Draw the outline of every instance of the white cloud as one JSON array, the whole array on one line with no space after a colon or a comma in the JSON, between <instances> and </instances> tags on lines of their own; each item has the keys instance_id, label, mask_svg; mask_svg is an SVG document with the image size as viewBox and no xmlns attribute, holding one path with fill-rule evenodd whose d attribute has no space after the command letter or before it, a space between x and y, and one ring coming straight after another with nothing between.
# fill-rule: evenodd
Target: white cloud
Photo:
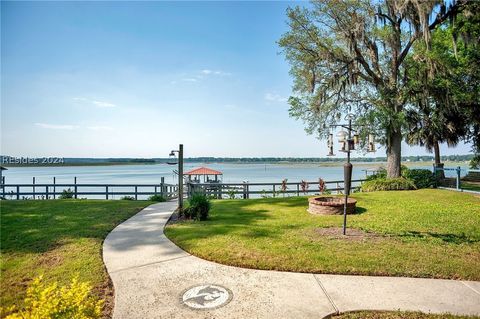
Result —
<instances>
[{"instance_id":1,"label":"white cloud","mask_svg":"<svg viewBox=\"0 0 480 319\"><path fill-rule=\"evenodd\" d=\"M221 70L217 70L203 69L201 72L202 74L207 75L214 75L223 76L227 76L231 75L231 73L222 71Z\"/></svg>"},{"instance_id":2,"label":"white cloud","mask_svg":"<svg viewBox=\"0 0 480 319\"><path fill-rule=\"evenodd\" d=\"M266 100L270 102L285 102L289 99L288 98L280 96L280 95L273 93L266 93L264 97L265 99Z\"/></svg>"},{"instance_id":3,"label":"white cloud","mask_svg":"<svg viewBox=\"0 0 480 319\"><path fill-rule=\"evenodd\" d=\"M183 76L188 76L186 77L182 78L178 81L187 82L198 82L206 79L210 77L223 76L229 76L232 74L230 73L219 70L203 69L199 71L197 71L194 73L187 74L183 74ZM177 80L173 80L169 83L173 85L178 84Z\"/></svg>"},{"instance_id":4,"label":"white cloud","mask_svg":"<svg viewBox=\"0 0 480 319\"><path fill-rule=\"evenodd\" d=\"M77 127L79 126L73 125L67 125L63 124L61 125L55 124L39 123L35 123L35 127L36 126L46 129L65 130L71 130L79 128Z\"/></svg>"},{"instance_id":5,"label":"white cloud","mask_svg":"<svg viewBox=\"0 0 480 319\"><path fill-rule=\"evenodd\" d=\"M230 76L231 74L232 73L221 71L215 71L214 73L215 75L226 76Z\"/></svg>"},{"instance_id":6,"label":"white cloud","mask_svg":"<svg viewBox=\"0 0 480 319\"><path fill-rule=\"evenodd\" d=\"M113 130L113 128L108 126L88 126L87 129L95 131L109 131Z\"/></svg>"},{"instance_id":7,"label":"white cloud","mask_svg":"<svg viewBox=\"0 0 480 319\"><path fill-rule=\"evenodd\" d=\"M112 103L100 101L92 101L93 104L99 107L104 108L109 108L116 107L116 105Z\"/></svg>"},{"instance_id":8,"label":"white cloud","mask_svg":"<svg viewBox=\"0 0 480 319\"><path fill-rule=\"evenodd\" d=\"M94 100L89 99L81 97L74 97L73 100L85 102L90 103L98 107L103 108L113 108L117 106L116 104L104 101Z\"/></svg>"}]
</instances>

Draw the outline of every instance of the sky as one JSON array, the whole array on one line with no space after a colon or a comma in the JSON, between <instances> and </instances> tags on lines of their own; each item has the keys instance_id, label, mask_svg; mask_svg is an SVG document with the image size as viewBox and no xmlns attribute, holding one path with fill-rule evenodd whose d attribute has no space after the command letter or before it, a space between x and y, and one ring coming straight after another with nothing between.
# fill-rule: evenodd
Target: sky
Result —
<instances>
[{"instance_id":1,"label":"sky","mask_svg":"<svg viewBox=\"0 0 480 319\"><path fill-rule=\"evenodd\" d=\"M326 143L306 134L302 123L289 117L287 99L291 93L292 79L289 75L289 67L276 42L286 30L286 7L303 3L268 2L7 2L1 1L1 154L21 157L48 156L71 157L167 157L170 151L183 142L186 156L245 157L324 157L327 153ZM470 153L470 146L462 144L455 148L441 147L442 155ZM402 155L427 155L422 147L409 147L404 144ZM381 148L373 156L385 156L385 150Z\"/></svg>"}]
</instances>

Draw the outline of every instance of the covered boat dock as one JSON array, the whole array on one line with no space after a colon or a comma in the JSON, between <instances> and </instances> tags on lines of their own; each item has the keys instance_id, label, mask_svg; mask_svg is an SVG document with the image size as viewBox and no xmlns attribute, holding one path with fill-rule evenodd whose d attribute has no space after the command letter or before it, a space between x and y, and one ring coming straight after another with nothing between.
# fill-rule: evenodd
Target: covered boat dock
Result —
<instances>
[{"instance_id":1,"label":"covered boat dock","mask_svg":"<svg viewBox=\"0 0 480 319\"><path fill-rule=\"evenodd\" d=\"M202 176L203 178L203 182L206 183L210 183L221 182L221 181L223 174L222 172L205 167L199 167L184 173L185 179L187 182L198 183L202 182Z\"/></svg>"}]
</instances>

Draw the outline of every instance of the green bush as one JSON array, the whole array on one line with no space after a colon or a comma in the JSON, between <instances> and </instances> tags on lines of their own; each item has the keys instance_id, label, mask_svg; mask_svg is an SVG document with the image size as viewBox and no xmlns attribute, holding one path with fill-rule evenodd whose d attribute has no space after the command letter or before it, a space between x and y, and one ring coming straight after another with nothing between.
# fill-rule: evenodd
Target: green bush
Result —
<instances>
[{"instance_id":1,"label":"green bush","mask_svg":"<svg viewBox=\"0 0 480 319\"><path fill-rule=\"evenodd\" d=\"M430 170L426 169L410 169L405 172L401 175L404 177L411 180L414 184L417 189L425 188L429 188L434 185L435 179L434 180L434 175Z\"/></svg>"},{"instance_id":2,"label":"green bush","mask_svg":"<svg viewBox=\"0 0 480 319\"><path fill-rule=\"evenodd\" d=\"M66 191L65 188L62 192L62 193L59 197L59 199L69 199L73 198L74 194L74 193L69 187Z\"/></svg>"},{"instance_id":3,"label":"green bush","mask_svg":"<svg viewBox=\"0 0 480 319\"><path fill-rule=\"evenodd\" d=\"M480 167L480 154L476 154L471 160L469 164L470 169L479 169Z\"/></svg>"},{"instance_id":4,"label":"green bush","mask_svg":"<svg viewBox=\"0 0 480 319\"><path fill-rule=\"evenodd\" d=\"M153 195L151 195L148 199L148 200L158 202L166 202L167 200L164 196L157 194Z\"/></svg>"},{"instance_id":5,"label":"green bush","mask_svg":"<svg viewBox=\"0 0 480 319\"><path fill-rule=\"evenodd\" d=\"M362 191L366 192L377 191L403 190L407 190L416 189L415 184L410 180L403 177L397 178L379 178L372 180L364 182L361 187Z\"/></svg>"},{"instance_id":6,"label":"green bush","mask_svg":"<svg viewBox=\"0 0 480 319\"><path fill-rule=\"evenodd\" d=\"M206 195L201 193L194 193L189 199L187 208L184 209L183 213L186 218L189 218L202 221L208 219L209 212L211 205L210 201Z\"/></svg>"},{"instance_id":7,"label":"green bush","mask_svg":"<svg viewBox=\"0 0 480 319\"><path fill-rule=\"evenodd\" d=\"M374 180L377 179L382 178L386 178L387 174L386 170L384 169L382 169L373 174L366 177L366 181Z\"/></svg>"},{"instance_id":8,"label":"green bush","mask_svg":"<svg viewBox=\"0 0 480 319\"><path fill-rule=\"evenodd\" d=\"M128 200L132 201L136 199L132 196L124 196L119 199L121 200Z\"/></svg>"}]
</instances>

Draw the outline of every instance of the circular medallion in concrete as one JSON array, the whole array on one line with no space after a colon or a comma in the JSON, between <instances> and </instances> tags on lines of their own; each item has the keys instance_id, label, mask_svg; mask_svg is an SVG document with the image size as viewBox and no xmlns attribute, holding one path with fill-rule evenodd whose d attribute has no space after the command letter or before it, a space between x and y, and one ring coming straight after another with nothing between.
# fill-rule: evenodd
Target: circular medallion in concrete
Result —
<instances>
[{"instance_id":1,"label":"circular medallion in concrete","mask_svg":"<svg viewBox=\"0 0 480 319\"><path fill-rule=\"evenodd\" d=\"M218 285L210 284L204 284L206 285L201 285L190 288L184 292L181 299L183 304L190 308L199 310L206 309L212 309L224 306L231 300L233 296L232 292L228 289L224 287Z\"/></svg>"}]
</instances>

